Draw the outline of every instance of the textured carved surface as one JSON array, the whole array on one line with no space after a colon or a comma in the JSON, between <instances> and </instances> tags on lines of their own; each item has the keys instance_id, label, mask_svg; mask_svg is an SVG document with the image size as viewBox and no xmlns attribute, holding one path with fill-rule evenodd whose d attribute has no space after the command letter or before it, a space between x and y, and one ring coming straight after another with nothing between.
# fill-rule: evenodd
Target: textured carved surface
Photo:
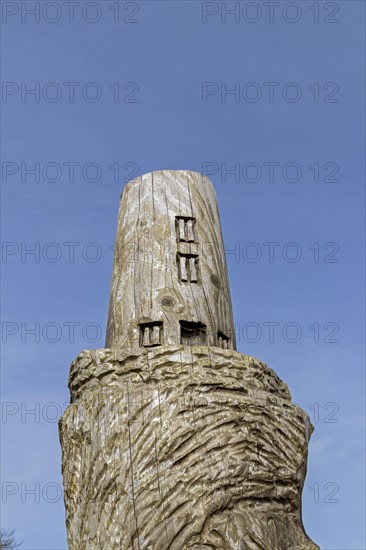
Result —
<instances>
[{"instance_id":1,"label":"textured carved surface","mask_svg":"<svg viewBox=\"0 0 366 550\"><path fill-rule=\"evenodd\" d=\"M69 550L194 549L312 550L318 548L305 534L301 520L301 493L306 470L307 444L312 428L307 415L291 401L288 388L269 367L256 359L233 351L210 347L161 346L133 355L126 350L105 349L82 352L72 365L69 383L73 402L66 411L60 424Z\"/></svg>"},{"instance_id":2,"label":"textured carved surface","mask_svg":"<svg viewBox=\"0 0 366 550\"><path fill-rule=\"evenodd\" d=\"M127 347L136 352L140 352L141 324L163 322L161 340L166 344L181 344L179 320L205 324L206 334L200 345L218 345L218 332L230 337L229 347L235 349L235 340L225 256L216 197L212 183L198 172L165 170L146 174L128 183L123 192L119 212L109 312L106 347L115 348Z\"/></svg>"},{"instance_id":3,"label":"textured carved surface","mask_svg":"<svg viewBox=\"0 0 366 550\"><path fill-rule=\"evenodd\" d=\"M301 519L301 493L306 472L307 446L312 429L307 415L292 402L288 388L269 367L258 360L235 352L235 338L224 248L215 193L210 181L196 171L161 171L141 176L127 185L123 193L119 213L107 331L107 349L82 352L71 366L69 384L72 402L60 423L69 550L183 550L187 549L258 550L313 550L317 548L305 534Z\"/></svg>"}]
</instances>

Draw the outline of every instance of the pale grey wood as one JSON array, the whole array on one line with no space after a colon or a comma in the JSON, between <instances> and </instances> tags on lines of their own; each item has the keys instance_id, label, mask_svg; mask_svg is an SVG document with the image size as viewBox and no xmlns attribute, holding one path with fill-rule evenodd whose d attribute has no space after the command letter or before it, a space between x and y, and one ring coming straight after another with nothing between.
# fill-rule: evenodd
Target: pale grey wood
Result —
<instances>
[{"instance_id":1,"label":"pale grey wood","mask_svg":"<svg viewBox=\"0 0 366 550\"><path fill-rule=\"evenodd\" d=\"M71 366L70 387L73 404L67 409L60 424L60 433L63 450L63 469L69 550L180 550L217 548L223 550L320 550L304 533L301 517L301 494L306 471L307 445L313 429L306 413L293 403L287 385L266 365L253 357L215 347L160 346L135 356L123 351L105 349L81 353Z\"/></svg>"},{"instance_id":2,"label":"pale grey wood","mask_svg":"<svg viewBox=\"0 0 366 550\"><path fill-rule=\"evenodd\" d=\"M215 192L211 182L199 173L186 171L162 171L144 175L128 184L122 194L116 242L106 346L112 348L126 348L136 352L141 348L141 326L145 323L162 322L163 343L179 345L181 341L179 321L188 321L205 324L207 345L219 346L219 332L225 334L229 339L228 347L235 350L236 346L224 247Z\"/></svg>"},{"instance_id":3,"label":"pale grey wood","mask_svg":"<svg viewBox=\"0 0 366 550\"><path fill-rule=\"evenodd\" d=\"M81 352L71 366L69 381L71 403L59 424L69 550L320 550L305 534L301 516L301 497L306 471L308 442L313 429L307 414L291 400L289 389L270 368L259 360L236 351L225 257L215 193L212 184L197 172L164 171L147 174L129 183L122 196L118 224L109 314L107 348Z\"/></svg>"}]
</instances>

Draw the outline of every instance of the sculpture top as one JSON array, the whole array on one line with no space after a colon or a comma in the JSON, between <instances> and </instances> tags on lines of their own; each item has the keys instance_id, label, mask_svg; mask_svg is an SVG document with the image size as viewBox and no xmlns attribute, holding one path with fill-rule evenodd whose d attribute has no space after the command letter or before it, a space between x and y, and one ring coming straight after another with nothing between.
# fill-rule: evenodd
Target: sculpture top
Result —
<instances>
[{"instance_id":1,"label":"sculpture top","mask_svg":"<svg viewBox=\"0 0 366 550\"><path fill-rule=\"evenodd\" d=\"M146 174L128 183L122 194L119 213L108 321L106 346L112 348L126 348L140 353L143 348L165 344L215 346L227 349L236 349L235 337L225 255L216 196L212 183L204 176L197 172L164 170Z\"/></svg>"}]
</instances>

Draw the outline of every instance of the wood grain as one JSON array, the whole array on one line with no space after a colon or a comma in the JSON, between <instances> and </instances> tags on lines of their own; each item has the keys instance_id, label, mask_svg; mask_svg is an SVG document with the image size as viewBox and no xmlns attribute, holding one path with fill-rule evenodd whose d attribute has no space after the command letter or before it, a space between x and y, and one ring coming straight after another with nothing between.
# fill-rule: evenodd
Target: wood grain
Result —
<instances>
[{"instance_id":1,"label":"wood grain","mask_svg":"<svg viewBox=\"0 0 366 550\"><path fill-rule=\"evenodd\" d=\"M205 324L208 346L219 346L219 333L227 335L231 350L236 347L225 254L215 192L211 182L199 173L186 171L161 171L144 175L128 184L122 195L117 233L107 333L106 348L127 348L135 351L140 348L140 325L149 322L163 322L163 343L179 345L181 341L180 321Z\"/></svg>"},{"instance_id":2,"label":"wood grain","mask_svg":"<svg viewBox=\"0 0 366 550\"><path fill-rule=\"evenodd\" d=\"M305 534L301 516L301 497L306 471L308 442L313 428L306 413L292 401L287 385L263 362L235 351L235 338L224 248L215 193L212 184L199 173L186 171L163 171L144 175L126 185L120 205L110 301L106 349L81 352L71 366L69 381L71 401L59 424L69 550L320 550Z\"/></svg>"}]
</instances>

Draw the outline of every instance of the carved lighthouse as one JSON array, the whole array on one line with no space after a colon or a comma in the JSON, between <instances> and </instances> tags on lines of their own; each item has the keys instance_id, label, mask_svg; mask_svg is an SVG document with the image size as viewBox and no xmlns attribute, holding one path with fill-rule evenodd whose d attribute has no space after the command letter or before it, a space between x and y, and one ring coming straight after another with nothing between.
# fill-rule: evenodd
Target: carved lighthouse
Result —
<instances>
[{"instance_id":1,"label":"carved lighthouse","mask_svg":"<svg viewBox=\"0 0 366 550\"><path fill-rule=\"evenodd\" d=\"M199 173L186 171L161 171L144 175L128 184L123 192L119 214L108 322L106 348L81 352L71 366L69 382L71 403L60 422L68 542L70 550L184 550L193 549L314 550L318 548L304 533L301 516L301 495L306 469L308 441L312 431L308 415L292 402L288 388L269 367L257 359L237 353L225 257L215 192L210 181Z\"/></svg>"},{"instance_id":2,"label":"carved lighthouse","mask_svg":"<svg viewBox=\"0 0 366 550\"><path fill-rule=\"evenodd\" d=\"M128 348L138 352L144 347L160 345L190 345L213 346L235 349L235 339L225 258L218 209L213 185L203 175L191 172L171 172L165 171L147 174L127 185L123 193L119 214L106 346L113 348Z\"/></svg>"}]
</instances>

